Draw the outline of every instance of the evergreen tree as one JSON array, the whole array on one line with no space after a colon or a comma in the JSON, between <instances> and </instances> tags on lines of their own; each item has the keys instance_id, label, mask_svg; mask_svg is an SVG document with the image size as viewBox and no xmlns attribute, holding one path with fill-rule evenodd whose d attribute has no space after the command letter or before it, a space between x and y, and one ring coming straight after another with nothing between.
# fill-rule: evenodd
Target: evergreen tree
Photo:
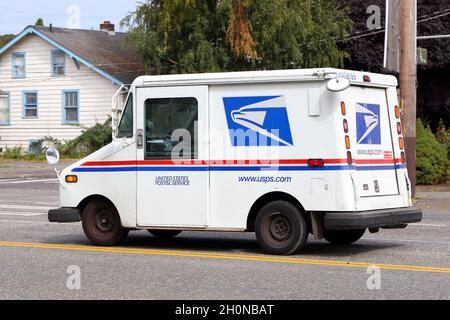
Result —
<instances>
[{"instance_id":1,"label":"evergreen tree","mask_svg":"<svg viewBox=\"0 0 450 320\"><path fill-rule=\"evenodd\" d=\"M40 18L36 21L35 25L38 26L44 26L44 22L42 18Z\"/></svg>"}]
</instances>

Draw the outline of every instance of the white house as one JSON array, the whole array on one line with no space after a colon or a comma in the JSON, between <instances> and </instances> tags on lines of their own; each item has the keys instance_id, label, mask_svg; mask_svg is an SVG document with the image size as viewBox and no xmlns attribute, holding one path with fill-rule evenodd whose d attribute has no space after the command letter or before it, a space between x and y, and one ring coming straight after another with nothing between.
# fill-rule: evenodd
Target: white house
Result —
<instances>
[{"instance_id":1,"label":"white house","mask_svg":"<svg viewBox=\"0 0 450 320\"><path fill-rule=\"evenodd\" d=\"M114 32L114 25L107 21L100 25L100 31L88 30L79 30L50 27L29 26L6 45L0 49L0 152L6 148L19 146L27 150L32 143L45 137L52 137L66 142L78 136L84 127L90 127L99 122L103 123L111 114L111 103L113 95L121 85L131 83L138 76L144 73L143 62L134 48L125 42L125 33Z\"/></svg>"}]
</instances>

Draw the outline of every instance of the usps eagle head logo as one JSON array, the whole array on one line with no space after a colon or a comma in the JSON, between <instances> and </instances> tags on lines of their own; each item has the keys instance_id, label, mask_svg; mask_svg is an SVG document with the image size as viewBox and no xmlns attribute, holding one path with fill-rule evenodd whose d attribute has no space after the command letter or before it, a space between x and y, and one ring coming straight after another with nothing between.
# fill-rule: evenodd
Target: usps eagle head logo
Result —
<instances>
[{"instance_id":1,"label":"usps eagle head logo","mask_svg":"<svg viewBox=\"0 0 450 320\"><path fill-rule=\"evenodd\" d=\"M286 105L286 101L284 96L259 96L257 97L233 97L223 98L230 135L233 146L293 146L293 142L287 110Z\"/></svg>"},{"instance_id":2,"label":"usps eagle head logo","mask_svg":"<svg viewBox=\"0 0 450 320\"><path fill-rule=\"evenodd\" d=\"M360 103L356 103L356 117L357 139L358 144L367 145L376 145L381 144L381 137L380 114L380 105L372 104Z\"/></svg>"}]
</instances>

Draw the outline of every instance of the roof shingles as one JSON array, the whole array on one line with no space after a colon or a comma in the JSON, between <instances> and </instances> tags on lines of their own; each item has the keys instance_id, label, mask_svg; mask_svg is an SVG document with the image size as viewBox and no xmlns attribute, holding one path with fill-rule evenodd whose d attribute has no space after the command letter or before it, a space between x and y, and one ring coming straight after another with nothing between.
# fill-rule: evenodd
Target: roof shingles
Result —
<instances>
[{"instance_id":1,"label":"roof shingles","mask_svg":"<svg viewBox=\"0 0 450 320\"><path fill-rule=\"evenodd\" d=\"M52 27L51 32L49 27L34 26L34 28L58 43L65 48L91 63L100 69L126 84L130 84L139 76L145 73L143 61L133 46L125 41L126 34L118 32L112 35L104 31L84 30L71 29Z\"/></svg>"}]
</instances>

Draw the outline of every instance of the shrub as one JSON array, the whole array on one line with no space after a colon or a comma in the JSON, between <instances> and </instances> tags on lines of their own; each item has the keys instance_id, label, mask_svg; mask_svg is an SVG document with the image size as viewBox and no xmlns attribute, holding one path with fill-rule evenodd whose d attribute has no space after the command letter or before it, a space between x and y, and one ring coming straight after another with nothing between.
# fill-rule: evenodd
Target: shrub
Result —
<instances>
[{"instance_id":1,"label":"shrub","mask_svg":"<svg viewBox=\"0 0 450 320\"><path fill-rule=\"evenodd\" d=\"M13 147L15 148L6 148L3 153L0 154L0 159L21 160L42 160L46 158L43 154L39 155L36 155L24 152L22 148L18 147Z\"/></svg>"},{"instance_id":2,"label":"shrub","mask_svg":"<svg viewBox=\"0 0 450 320\"><path fill-rule=\"evenodd\" d=\"M446 147L447 151L447 157L449 161L450 159L450 128L446 128L446 127L442 119L441 119L437 130L436 137L439 143L443 144Z\"/></svg>"},{"instance_id":3,"label":"shrub","mask_svg":"<svg viewBox=\"0 0 450 320\"><path fill-rule=\"evenodd\" d=\"M80 159L98 150L112 141L111 117L103 124L97 124L90 128L84 129L81 135L73 140L67 142L63 142L52 137L44 137L35 144L53 145L58 149L62 158L75 159ZM7 148L4 152L0 154L0 158L4 159L21 160L45 160L45 147L42 151L42 153L37 155L24 152L22 148L18 147L13 148Z\"/></svg>"},{"instance_id":4,"label":"shrub","mask_svg":"<svg viewBox=\"0 0 450 320\"><path fill-rule=\"evenodd\" d=\"M103 124L99 124L99 123L92 127L85 129L80 136L64 144L56 144L60 151L61 156L67 158L75 159L82 158L98 150L112 141L111 117Z\"/></svg>"},{"instance_id":5,"label":"shrub","mask_svg":"<svg viewBox=\"0 0 450 320\"><path fill-rule=\"evenodd\" d=\"M447 177L447 171L449 167L449 161L447 157L447 152L446 148L443 144L439 143L429 126L425 126L419 118L417 121L417 135L416 139L417 157L416 163L417 181L420 184L434 184L441 181Z\"/></svg>"}]
</instances>

